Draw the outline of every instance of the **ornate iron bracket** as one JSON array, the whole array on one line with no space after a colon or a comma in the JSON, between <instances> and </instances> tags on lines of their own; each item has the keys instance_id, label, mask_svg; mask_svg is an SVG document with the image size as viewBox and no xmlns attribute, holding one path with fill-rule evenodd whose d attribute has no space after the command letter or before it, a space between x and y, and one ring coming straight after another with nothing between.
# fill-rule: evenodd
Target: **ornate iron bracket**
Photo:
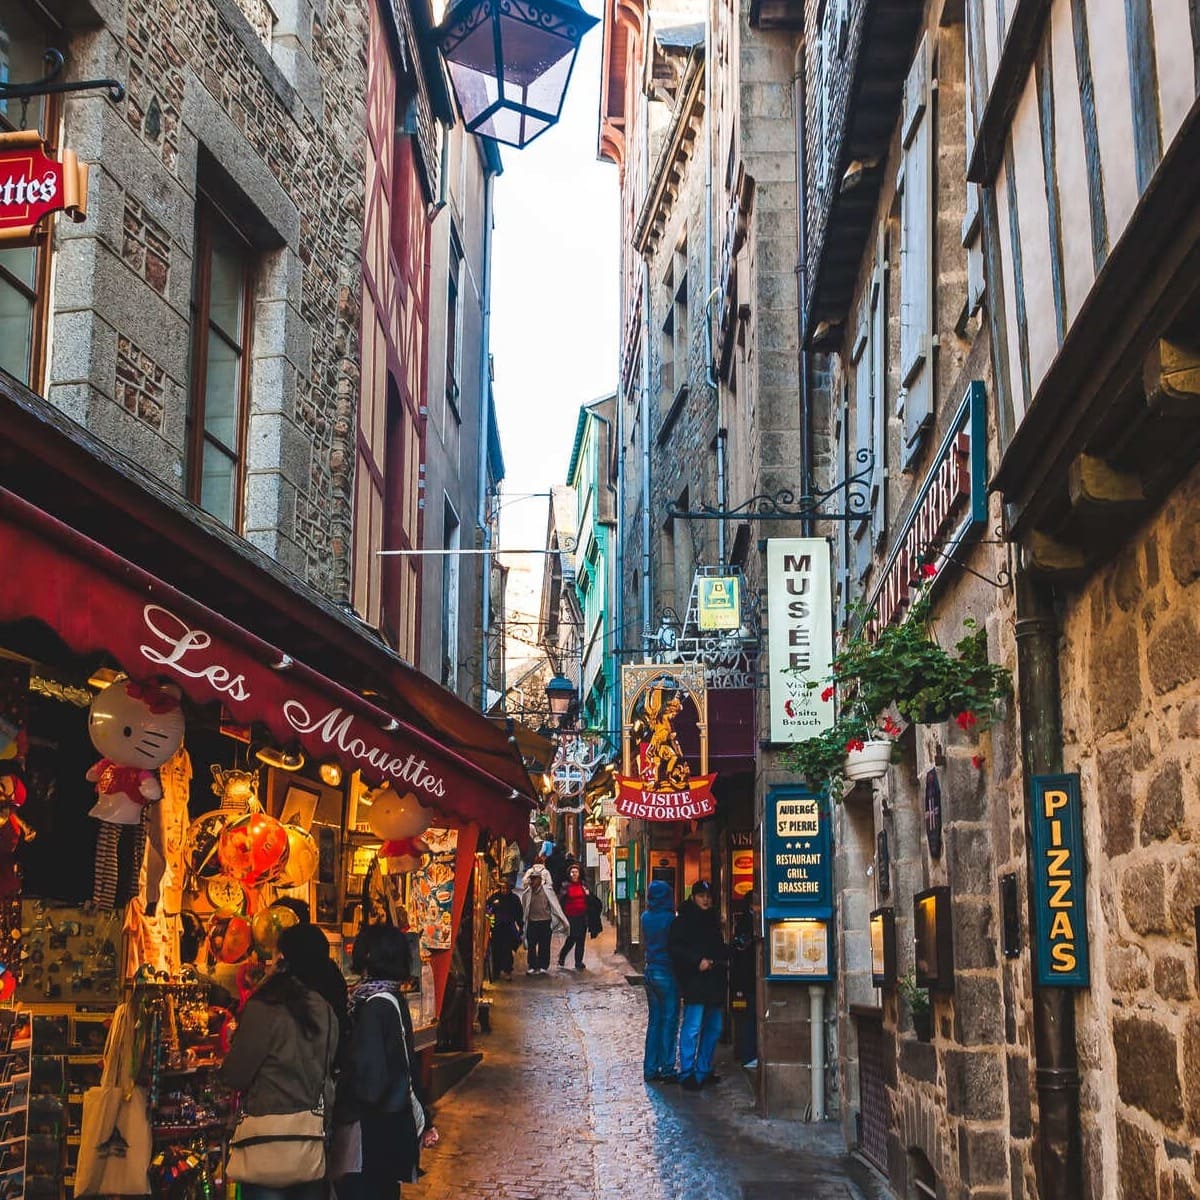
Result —
<instances>
[{"instance_id":1,"label":"ornate iron bracket","mask_svg":"<svg viewBox=\"0 0 1200 1200\"><path fill-rule=\"evenodd\" d=\"M790 489L783 489L773 496L765 494L755 495L738 506L723 509L705 504L694 510L679 510L672 505L667 512L667 519L790 521L801 520L851 522L867 519L871 513L870 485L874 469L873 453L865 447L855 451L855 462L862 465L860 470L828 490L798 495ZM843 511L823 510L824 503L841 494Z\"/></svg>"},{"instance_id":2,"label":"ornate iron bracket","mask_svg":"<svg viewBox=\"0 0 1200 1200\"><path fill-rule=\"evenodd\" d=\"M42 79L30 83L18 84L0 82L0 100L21 99L26 105L31 98L47 95L92 90L103 88L108 90L109 98L117 102L125 97L125 88L119 81L112 79L69 81L58 80L64 65L64 56L59 50L51 48L44 51L43 60L46 65L46 72Z\"/></svg>"},{"instance_id":3,"label":"ornate iron bracket","mask_svg":"<svg viewBox=\"0 0 1200 1200\"><path fill-rule=\"evenodd\" d=\"M953 554L947 552L939 541L927 542L922 553L930 562L935 557L953 564L969 574L999 590L1011 588L1013 580L1011 568L1007 562L999 568L994 579L974 569ZM979 538L972 541L971 545L1007 545L1007 540L1003 535L1003 527L994 530L997 537L990 539Z\"/></svg>"}]
</instances>

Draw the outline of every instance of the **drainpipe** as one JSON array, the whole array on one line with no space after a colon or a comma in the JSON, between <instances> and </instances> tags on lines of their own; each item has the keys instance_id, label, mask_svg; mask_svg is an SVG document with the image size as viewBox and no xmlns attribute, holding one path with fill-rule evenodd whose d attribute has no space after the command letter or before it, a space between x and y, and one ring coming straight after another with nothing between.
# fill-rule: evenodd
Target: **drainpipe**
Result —
<instances>
[{"instance_id":1,"label":"drainpipe","mask_svg":"<svg viewBox=\"0 0 1200 1200\"><path fill-rule=\"evenodd\" d=\"M1079 1077L1075 1025L1075 994L1069 989L1033 985L1033 1024L1039 1118L1037 1139L1040 1194L1060 1200L1081 1200L1083 1194ZM1016 577L1017 620L1016 633L1019 714L1026 793L1025 846L1032 846L1029 779L1035 775L1059 773L1062 768L1061 698L1058 665L1058 630L1051 588L1021 568ZM1029 911L1034 911L1034 864L1027 862Z\"/></svg>"},{"instance_id":2,"label":"drainpipe","mask_svg":"<svg viewBox=\"0 0 1200 1200\"><path fill-rule=\"evenodd\" d=\"M490 336L494 181L497 173L495 164L487 160L493 156L485 155L483 207L483 255L481 289L481 365L478 470L478 502L477 523L482 532L484 549L491 547L491 529L487 517L487 473L491 400ZM485 713L488 708L490 602L490 583L494 556L485 554L483 558L481 598L482 642L481 686L480 707Z\"/></svg>"},{"instance_id":3,"label":"drainpipe","mask_svg":"<svg viewBox=\"0 0 1200 1200\"><path fill-rule=\"evenodd\" d=\"M825 1065L824 1010L825 989L823 985L813 985L809 987L810 1003L810 1047L811 1069L811 1121L816 1122L825 1121Z\"/></svg>"},{"instance_id":4,"label":"drainpipe","mask_svg":"<svg viewBox=\"0 0 1200 1200\"><path fill-rule=\"evenodd\" d=\"M795 51L793 78L793 100L796 128L797 232L797 307L800 443L800 489L803 496L812 496L813 487L812 418L809 391L809 354L804 345L805 317L808 297L806 179L806 92L805 45L802 41ZM810 517L802 521L802 531L807 536L812 536L814 523Z\"/></svg>"},{"instance_id":5,"label":"drainpipe","mask_svg":"<svg viewBox=\"0 0 1200 1200\"><path fill-rule=\"evenodd\" d=\"M651 518L650 383L651 302L649 262L643 255L641 268L642 286L642 325L640 402L641 414L639 429L642 464L642 504L641 525L642 547L642 636L644 661L650 661L650 649L652 600L651 577ZM642 179L643 195L648 189L650 162L649 156L648 97L643 89L639 104L642 127Z\"/></svg>"},{"instance_id":6,"label":"drainpipe","mask_svg":"<svg viewBox=\"0 0 1200 1200\"><path fill-rule=\"evenodd\" d=\"M704 291L706 299L704 309L706 356L706 382L713 392L716 403L716 436L717 508L723 511L727 506L726 457L726 434L720 385L715 366L712 305L719 293L713 283L714 232L713 227L713 182L714 126L712 111L712 43L713 15L711 1L705 13L704 46L704 106L705 140ZM722 519L717 522L717 562L725 564L726 522Z\"/></svg>"}]
</instances>

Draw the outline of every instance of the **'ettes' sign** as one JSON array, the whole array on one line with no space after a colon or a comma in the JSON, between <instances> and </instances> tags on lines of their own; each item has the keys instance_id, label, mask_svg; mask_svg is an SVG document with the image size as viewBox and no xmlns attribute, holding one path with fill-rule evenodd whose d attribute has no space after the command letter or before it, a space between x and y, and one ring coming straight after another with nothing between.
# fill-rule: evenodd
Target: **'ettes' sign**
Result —
<instances>
[{"instance_id":1,"label":"'ettes' sign","mask_svg":"<svg viewBox=\"0 0 1200 1200\"><path fill-rule=\"evenodd\" d=\"M81 221L85 218L88 167L79 163L73 151L64 150L60 160L47 155L41 136L37 131L24 130L0 134L0 246L30 241L43 219L56 211L67 211L74 220Z\"/></svg>"}]
</instances>

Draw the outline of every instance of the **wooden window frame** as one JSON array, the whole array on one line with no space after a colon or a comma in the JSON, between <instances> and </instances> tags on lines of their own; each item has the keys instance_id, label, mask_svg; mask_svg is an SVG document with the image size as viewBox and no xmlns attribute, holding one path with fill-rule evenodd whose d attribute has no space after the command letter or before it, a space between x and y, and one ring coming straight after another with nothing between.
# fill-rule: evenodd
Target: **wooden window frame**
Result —
<instances>
[{"instance_id":1,"label":"wooden window frame","mask_svg":"<svg viewBox=\"0 0 1200 1200\"><path fill-rule=\"evenodd\" d=\"M196 217L196 271L190 305L192 325L191 361L192 365L186 426L186 496L197 508L201 506L204 449L208 436L205 429L205 403L211 308L211 266L214 223L220 222L246 247L247 261L244 275L239 373L240 405L238 416L238 448L233 454L235 465L234 502L231 529L240 535L244 526L252 352L252 337L256 280L251 245L220 207L205 194L197 198ZM213 442L226 452L231 449L213 438Z\"/></svg>"}]
</instances>

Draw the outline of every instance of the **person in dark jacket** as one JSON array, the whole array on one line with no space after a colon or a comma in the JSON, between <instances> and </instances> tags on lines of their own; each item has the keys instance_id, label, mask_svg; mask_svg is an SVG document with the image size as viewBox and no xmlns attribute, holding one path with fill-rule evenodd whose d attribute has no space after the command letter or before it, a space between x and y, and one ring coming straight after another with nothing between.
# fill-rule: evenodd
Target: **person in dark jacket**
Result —
<instances>
[{"instance_id":1,"label":"person in dark jacket","mask_svg":"<svg viewBox=\"0 0 1200 1200\"><path fill-rule=\"evenodd\" d=\"M350 1043L339 1080L334 1122L339 1126L336 1142L343 1143L346 1128L358 1125L358 1153L343 1154L334 1171L339 1200L396 1200L401 1184L417 1181L421 1148L435 1145L439 1139L423 1100L407 1000L400 990L400 982L411 978L410 948L406 935L392 925L365 926L356 937L352 966L363 975L349 999ZM425 1129L419 1134L410 1096L410 1088L423 1108Z\"/></svg>"},{"instance_id":2,"label":"person in dark jacket","mask_svg":"<svg viewBox=\"0 0 1200 1200\"><path fill-rule=\"evenodd\" d=\"M693 884L690 898L681 908L669 931L668 945L683 1003L683 1013L680 1031L680 1083L687 1090L696 1090L707 1084L718 1082L718 1076L712 1071L712 1058L721 1029L726 993L726 980L729 951L721 935L720 918L714 908L711 886L702 880Z\"/></svg>"},{"instance_id":3,"label":"person in dark jacket","mask_svg":"<svg viewBox=\"0 0 1200 1200\"><path fill-rule=\"evenodd\" d=\"M495 975L511 982L515 951L521 943L523 928L523 908L520 898L513 892L508 876L502 876L498 889L487 899L487 911L492 919L491 946Z\"/></svg>"},{"instance_id":4,"label":"person in dark jacket","mask_svg":"<svg viewBox=\"0 0 1200 1200\"><path fill-rule=\"evenodd\" d=\"M678 1078L675 1064L679 1024L679 994L668 946L669 932L676 918L673 893L670 885L659 879L648 885L647 906L641 915L642 944L644 953L644 983L649 1009L643 1063L643 1075L647 1082L676 1082Z\"/></svg>"},{"instance_id":5,"label":"person in dark jacket","mask_svg":"<svg viewBox=\"0 0 1200 1200\"><path fill-rule=\"evenodd\" d=\"M279 940L279 960L271 974L245 1004L230 1047L219 1073L222 1084L242 1094L242 1111L249 1116L283 1115L311 1110L321 1104L328 1113L333 1099L333 1070L338 1042L338 1025L333 1011L324 999L303 981L313 967L310 949L297 936L300 926L285 930ZM323 1179L277 1187L242 1182L242 1195L248 1200L323 1200L326 1191Z\"/></svg>"},{"instance_id":6,"label":"person in dark jacket","mask_svg":"<svg viewBox=\"0 0 1200 1200\"><path fill-rule=\"evenodd\" d=\"M308 903L296 897L279 897L272 903L271 908L283 908L295 913L299 920L299 928L311 931L300 935L312 950L311 975L303 981L322 996L332 1008L338 1020L341 1036L345 1037L346 1029L348 990L342 971L332 959L328 940L320 928L311 924L311 912Z\"/></svg>"}]
</instances>

